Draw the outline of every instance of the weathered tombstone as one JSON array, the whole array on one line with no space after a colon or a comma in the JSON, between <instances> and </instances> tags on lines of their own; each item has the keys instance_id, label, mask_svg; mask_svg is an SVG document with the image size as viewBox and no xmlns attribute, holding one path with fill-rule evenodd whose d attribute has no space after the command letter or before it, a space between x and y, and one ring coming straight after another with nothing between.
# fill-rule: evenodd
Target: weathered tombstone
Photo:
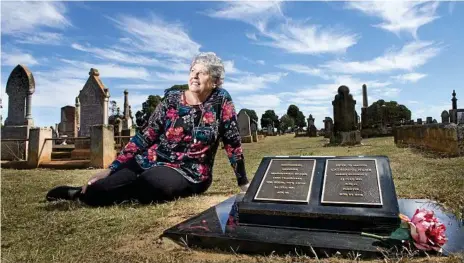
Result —
<instances>
[{"instance_id":1,"label":"weathered tombstone","mask_svg":"<svg viewBox=\"0 0 464 263\"><path fill-rule=\"evenodd\" d=\"M109 91L103 84L99 76L99 73L97 69L91 68L88 79L82 90L80 92L78 97L80 104L80 124L79 137L85 137L90 136L90 127L94 125L108 124L108 100L110 96Z\"/></svg>"},{"instance_id":2,"label":"weathered tombstone","mask_svg":"<svg viewBox=\"0 0 464 263\"><path fill-rule=\"evenodd\" d=\"M250 122L250 118L244 109L240 110L237 116L239 129L240 135L243 143L251 143L252 141L251 131Z\"/></svg>"},{"instance_id":3,"label":"weathered tombstone","mask_svg":"<svg viewBox=\"0 0 464 263\"><path fill-rule=\"evenodd\" d=\"M24 140L29 138L29 130L34 125L32 117L32 95L35 91L35 81L33 75L27 67L23 65L17 65L11 73L8 79L6 89L6 93L8 96L8 115L5 121L4 127L1 128L1 135L2 139L17 139L20 141L12 141L2 142L1 160L26 160L28 152L28 142Z\"/></svg>"},{"instance_id":4,"label":"weathered tombstone","mask_svg":"<svg viewBox=\"0 0 464 263\"><path fill-rule=\"evenodd\" d=\"M251 119L250 127L251 129L252 138L253 142L258 142L258 129L257 122L255 120Z\"/></svg>"},{"instance_id":5,"label":"weathered tombstone","mask_svg":"<svg viewBox=\"0 0 464 263\"><path fill-rule=\"evenodd\" d=\"M448 111L447 112L446 110L442 112L441 115L442 123L445 124L449 124L449 118L450 120L449 116L450 118Z\"/></svg>"},{"instance_id":6,"label":"weathered tombstone","mask_svg":"<svg viewBox=\"0 0 464 263\"><path fill-rule=\"evenodd\" d=\"M263 158L245 194L236 195L166 230L162 235L182 245L188 240L191 247L228 250L233 249L235 253L272 254L286 255L290 252L305 254L351 257L355 252L364 259L382 257L386 251L396 251L403 248L403 243L380 242L374 235L388 236L400 227L400 214L411 217L418 208L431 209L447 228L446 233L448 241L443 249L447 253L463 253L464 230L461 226L460 221L443 210L432 200L398 199L388 158L384 156L357 156L335 157L296 156L292 157L274 156Z\"/></svg>"},{"instance_id":7,"label":"weathered tombstone","mask_svg":"<svg viewBox=\"0 0 464 263\"><path fill-rule=\"evenodd\" d=\"M433 118L431 117L427 117L426 120L426 124L430 124L433 123Z\"/></svg>"},{"instance_id":8,"label":"weathered tombstone","mask_svg":"<svg viewBox=\"0 0 464 263\"><path fill-rule=\"evenodd\" d=\"M456 111L457 116L457 120L456 124L464 124L464 109L457 109L457 113Z\"/></svg>"},{"instance_id":9,"label":"weathered tombstone","mask_svg":"<svg viewBox=\"0 0 464 263\"><path fill-rule=\"evenodd\" d=\"M328 117L326 117L324 121L324 132L325 130L324 138L330 138L332 134L333 130L333 122L332 118Z\"/></svg>"},{"instance_id":10,"label":"weathered tombstone","mask_svg":"<svg viewBox=\"0 0 464 263\"><path fill-rule=\"evenodd\" d=\"M331 144L342 145L355 145L361 143L361 134L359 130L356 122L356 118L355 107L356 102L351 95L348 87L344 86L340 86L337 94L332 102L334 115L334 126L333 130L332 135L330 139Z\"/></svg>"},{"instance_id":11,"label":"weathered tombstone","mask_svg":"<svg viewBox=\"0 0 464 263\"><path fill-rule=\"evenodd\" d=\"M317 129L314 124L315 122L315 117L314 119L311 113L308 119L307 118L308 124L308 133L309 137L317 137Z\"/></svg>"},{"instance_id":12,"label":"weathered tombstone","mask_svg":"<svg viewBox=\"0 0 464 263\"><path fill-rule=\"evenodd\" d=\"M423 118L418 118L417 120L417 124L420 125L422 125L423 124L422 119Z\"/></svg>"},{"instance_id":13,"label":"weathered tombstone","mask_svg":"<svg viewBox=\"0 0 464 263\"><path fill-rule=\"evenodd\" d=\"M58 125L58 131L60 135L66 135L69 137L77 137L76 112L76 108L73 106L69 106L69 105L61 108L61 121Z\"/></svg>"},{"instance_id":14,"label":"weathered tombstone","mask_svg":"<svg viewBox=\"0 0 464 263\"><path fill-rule=\"evenodd\" d=\"M269 124L267 128L267 132L268 136L273 136L274 134L274 126L273 128L272 124Z\"/></svg>"}]
</instances>

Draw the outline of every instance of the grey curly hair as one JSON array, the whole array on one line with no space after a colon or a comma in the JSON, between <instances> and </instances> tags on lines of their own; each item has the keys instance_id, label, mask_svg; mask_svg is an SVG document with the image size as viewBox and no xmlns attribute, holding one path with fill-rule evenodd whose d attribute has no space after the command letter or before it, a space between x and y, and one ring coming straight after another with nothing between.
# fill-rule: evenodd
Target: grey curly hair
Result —
<instances>
[{"instance_id":1,"label":"grey curly hair","mask_svg":"<svg viewBox=\"0 0 464 263\"><path fill-rule=\"evenodd\" d=\"M215 53L211 52L204 52L200 53L194 57L190 66L190 71L194 65L200 63L206 66L214 80L217 85L217 87L221 87L224 81L225 73L224 65L222 61Z\"/></svg>"}]
</instances>

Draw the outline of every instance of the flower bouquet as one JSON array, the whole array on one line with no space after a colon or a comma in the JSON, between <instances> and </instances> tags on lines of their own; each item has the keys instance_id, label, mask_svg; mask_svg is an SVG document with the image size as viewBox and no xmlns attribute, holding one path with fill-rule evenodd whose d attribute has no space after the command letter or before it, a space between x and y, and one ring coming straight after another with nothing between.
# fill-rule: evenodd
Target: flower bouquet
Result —
<instances>
[{"instance_id":1,"label":"flower bouquet","mask_svg":"<svg viewBox=\"0 0 464 263\"><path fill-rule=\"evenodd\" d=\"M400 214L399 216L402 221L400 227L389 236L380 236L368 233L361 233L361 235L377 238L384 241L399 241L402 243L412 243L418 249L424 251L433 251L442 252L442 248L447 241L445 233L446 229L446 226L439 222L437 218L434 216L434 212L426 209L418 209L410 220L406 215Z\"/></svg>"}]
</instances>

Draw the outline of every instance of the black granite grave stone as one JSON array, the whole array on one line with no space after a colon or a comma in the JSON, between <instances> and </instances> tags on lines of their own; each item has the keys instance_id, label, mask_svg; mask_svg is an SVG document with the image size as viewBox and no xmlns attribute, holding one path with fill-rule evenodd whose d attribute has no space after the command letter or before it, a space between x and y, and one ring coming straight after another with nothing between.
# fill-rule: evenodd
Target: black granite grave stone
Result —
<instances>
[{"instance_id":1,"label":"black granite grave stone","mask_svg":"<svg viewBox=\"0 0 464 263\"><path fill-rule=\"evenodd\" d=\"M241 225L264 225L291 228L298 228L321 229L333 231L363 231L377 233L388 233L397 228L400 222L397 198L393 182L388 158L383 156L369 156L367 157L267 157L263 159L242 201L238 203L238 209Z\"/></svg>"}]
</instances>

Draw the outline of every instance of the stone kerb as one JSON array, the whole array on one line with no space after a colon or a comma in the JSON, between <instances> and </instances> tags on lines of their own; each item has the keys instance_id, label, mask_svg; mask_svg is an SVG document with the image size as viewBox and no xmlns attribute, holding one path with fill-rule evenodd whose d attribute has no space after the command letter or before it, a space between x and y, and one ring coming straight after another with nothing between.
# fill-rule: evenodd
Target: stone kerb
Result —
<instances>
[{"instance_id":1,"label":"stone kerb","mask_svg":"<svg viewBox=\"0 0 464 263\"><path fill-rule=\"evenodd\" d=\"M47 162L51 161L51 156L53 144L52 140L45 140L52 138L52 128L31 128L29 132L29 140L28 155L27 164L29 168L38 168L41 163Z\"/></svg>"},{"instance_id":2,"label":"stone kerb","mask_svg":"<svg viewBox=\"0 0 464 263\"><path fill-rule=\"evenodd\" d=\"M90 160L90 166L96 168L107 168L115 158L115 145L113 125L100 124L91 126L90 141L90 153L91 151Z\"/></svg>"}]
</instances>

